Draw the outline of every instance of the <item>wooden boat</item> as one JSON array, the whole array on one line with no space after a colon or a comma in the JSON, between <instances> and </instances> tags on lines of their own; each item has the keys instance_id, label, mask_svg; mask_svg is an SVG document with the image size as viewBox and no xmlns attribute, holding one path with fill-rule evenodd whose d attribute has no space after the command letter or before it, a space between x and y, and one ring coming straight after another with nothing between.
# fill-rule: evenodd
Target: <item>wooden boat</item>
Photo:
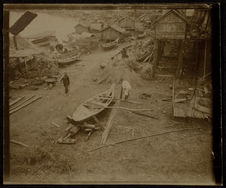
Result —
<instances>
[{"instance_id":1,"label":"wooden boat","mask_svg":"<svg viewBox=\"0 0 226 188\"><path fill-rule=\"evenodd\" d=\"M59 66L63 66L68 65L80 60L80 54L74 53L76 54L72 54L69 53L65 54L64 54L59 58L58 63Z\"/></svg>"},{"instance_id":2,"label":"wooden boat","mask_svg":"<svg viewBox=\"0 0 226 188\"><path fill-rule=\"evenodd\" d=\"M113 84L110 89L95 96L89 99L80 105L78 107L72 115L72 117L71 117L74 122L81 122L90 118L91 117L96 115L103 111L105 108L111 104L114 98L114 92L115 84Z\"/></svg>"},{"instance_id":3,"label":"wooden boat","mask_svg":"<svg viewBox=\"0 0 226 188\"><path fill-rule=\"evenodd\" d=\"M102 43L101 46L104 50L110 50L116 47L117 47L118 43L118 38L117 40L110 42L106 43Z\"/></svg>"},{"instance_id":4,"label":"wooden boat","mask_svg":"<svg viewBox=\"0 0 226 188\"><path fill-rule=\"evenodd\" d=\"M137 37L138 39L142 39L145 38L146 34L147 33L141 33L143 34L139 34Z\"/></svg>"}]
</instances>

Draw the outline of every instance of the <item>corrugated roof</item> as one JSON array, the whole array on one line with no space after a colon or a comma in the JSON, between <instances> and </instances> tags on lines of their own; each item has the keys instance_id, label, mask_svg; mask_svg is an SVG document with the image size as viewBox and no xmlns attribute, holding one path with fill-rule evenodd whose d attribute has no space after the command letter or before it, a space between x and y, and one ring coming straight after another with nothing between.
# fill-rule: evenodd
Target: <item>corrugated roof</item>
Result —
<instances>
[{"instance_id":1,"label":"corrugated roof","mask_svg":"<svg viewBox=\"0 0 226 188\"><path fill-rule=\"evenodd\" d=\"M28 11L24 13L10 28L9 31L10 32L15 35L19 34L19 33L25 29L27 25L29 25L32 20L38 15Z\"/></svg>"}]
</instances>

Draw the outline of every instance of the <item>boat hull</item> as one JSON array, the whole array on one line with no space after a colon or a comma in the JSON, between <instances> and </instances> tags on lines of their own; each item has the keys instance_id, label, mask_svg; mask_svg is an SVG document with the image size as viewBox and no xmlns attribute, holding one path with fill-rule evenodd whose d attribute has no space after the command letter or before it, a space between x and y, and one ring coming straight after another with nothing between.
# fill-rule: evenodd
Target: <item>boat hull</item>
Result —
<instances>
[{"instance_id":1,"label":"boat hull","mask_svg":"<svg viewBox=\"0 0 226 188\"><path fill-rule=\"evenodd\" d=\"M95 96L89 99L80 105L78 107L72 115L72 118L74 122L81 122L86 120L98 114L104 110L105 108L111 104L114 98L114 84L113 84L110 89Z\"/></svg>"}]
</instances>

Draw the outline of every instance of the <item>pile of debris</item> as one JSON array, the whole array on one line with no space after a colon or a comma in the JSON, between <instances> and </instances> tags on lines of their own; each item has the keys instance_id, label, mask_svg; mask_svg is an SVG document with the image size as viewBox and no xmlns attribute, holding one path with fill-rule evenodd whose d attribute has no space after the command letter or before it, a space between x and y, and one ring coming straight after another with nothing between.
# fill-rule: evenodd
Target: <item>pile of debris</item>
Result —
<instances>
[{"instance_id":1,"label":"pile of debris","mask_svg":"<svg viewBox=\"0 0 226 188\"><path fill-rule=\"evenodd\" d=\"M195 118L208 119L212 117L212 88L211 81L202 80L198 80L198 83L189 84L190 86L189 88L186 83L183 81L180 83L184 85L179 87L178 86L179 82L175 81L174 85L174 89L173 93L174 93L173 99L174 115L176 117L190 117Z\"/></svg>"}]
</instances>

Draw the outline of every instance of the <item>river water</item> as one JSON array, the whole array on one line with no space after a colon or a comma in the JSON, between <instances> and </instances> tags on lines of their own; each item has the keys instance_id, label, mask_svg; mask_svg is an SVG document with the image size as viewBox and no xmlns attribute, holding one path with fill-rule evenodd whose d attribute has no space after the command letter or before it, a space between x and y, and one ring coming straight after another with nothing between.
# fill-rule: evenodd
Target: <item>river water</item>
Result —
<instances>
[{"instance_id":1,"label":"river water","mask_svg":"<svg viewBox=\"0 0 226 188\"><path fill-rule=\"evenodd\" d=\"M68 34L74 31L74 26L78 23L78 19L71 17L63 15L61 16L61 12L59 9L59 14L57 15L55 14L39 12L35 11L38 15L19 35L26 38L27 37L37 34L50 31L54 31L56 32L56 36L59 42L61 42L66 39ZM26 11L11 11L10 14L9 24L10 26L14 24L25 12Z\"/></svg>"}]
</instances>

